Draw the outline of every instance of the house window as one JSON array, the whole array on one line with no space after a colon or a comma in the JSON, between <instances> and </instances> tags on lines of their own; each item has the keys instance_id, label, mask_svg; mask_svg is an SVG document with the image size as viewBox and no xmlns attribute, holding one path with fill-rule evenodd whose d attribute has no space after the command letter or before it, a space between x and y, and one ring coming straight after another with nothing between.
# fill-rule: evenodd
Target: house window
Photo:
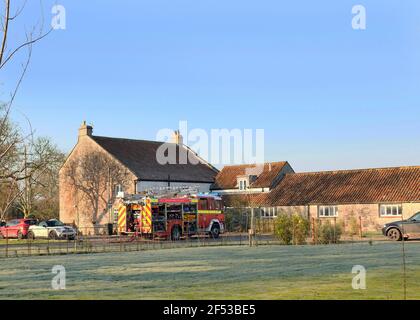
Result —
<instances>
[{"instance_id":1,"label":"house window","mask_svg":"<svg viewBox=\"0 0 420 320\"><path fill-rule=\"evenodd\" d=\"M261 211L261 217L266 218L270 218L272 219L277 217L277 213L276 208L272 207L274 208L262 208Z\"/></svg>"},{"instance_id":2,"label":"house window","mask_svg":"<svg viewBox=\"0 0 420 320\"><path fill-rule=\"evenodd\" d=\"M381 205L380 208L380 216L382 217L386 217L401 216L402 214L402 206L400 205Z\"/></svg>"},{"instance_id":3,"label":"house window","mask_svg":"<svg viewBox=\"0 0 420 320\"><path fill-rule=\"evenodd\" d=\"M334 206L319 206L318 211L319 218L320 217L338 217L338 207Z\"/></svg>"},{"instance_id":4,"label":"house window","mask_svg":"<svg viewBox=\"0 0 420 320\"><path fill-rule=\"evenodd\" d=\"M246 190L247 190L247 180L239 180L239 190L243 191Z\"/></svg>"},{"instance_id":5,"label":"house window","mask_svg":"<svg viewBox=\"0 0 420 320\"><path fill-rule=\"evenodd\" d=\"M121 192L123 192L123 188L122 185L119 184L115 186L115 194L117 195Z\"/></svg>"}]
</instances>

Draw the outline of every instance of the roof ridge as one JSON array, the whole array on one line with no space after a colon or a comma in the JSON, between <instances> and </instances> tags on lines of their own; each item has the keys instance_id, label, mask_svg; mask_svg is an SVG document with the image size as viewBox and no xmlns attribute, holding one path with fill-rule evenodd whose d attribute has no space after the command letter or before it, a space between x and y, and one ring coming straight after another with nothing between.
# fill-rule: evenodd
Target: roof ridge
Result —
<instances>
[{"instance_id":1,"label":"roof ridge","mask_svg":"<svg viewBox=\"0 0 420 320\"><path fill-rule=\"evenodd\" d=\"M140 142L148 142L152 143L161 144L166 143L164 142L151 140L139 139L135 139L125 138L115 137L101 136L93 135L92 138L101 138L117 140L135 141Z\"/></svg>"},{"instance_id":2,"label":"roof ridge","mask_svg":"<svg viewBox=\"0 0 420 320\"><path fill-rule=\"evenodd\" d=\"M261 165L262 163L255 163L253 164L246 164L230 165L226 165L222 168L224 169L224 168L241 167L245 167ZM263 163L264 165L275 164L285 164L288 162L286 161L277 161L273 162L265 162Z\"/></svg>"},{"instance_id":3,"label":"roof ridge","mask_svg":"<svg viewBox=\"0 0 420 320\"><path fill-rule=\"evenodd\" d=\"M310 175L323 174L344 173L349 172L358 172L371 171L392 170L398 169L401 170L416 169L420 169L420 166L399 166L395 167L388 167L368 168L354 169L334 170L317 171L309 172L303 172L289 173L286 175L305 175L312 174Z\"/></svg>"}]
</instances>

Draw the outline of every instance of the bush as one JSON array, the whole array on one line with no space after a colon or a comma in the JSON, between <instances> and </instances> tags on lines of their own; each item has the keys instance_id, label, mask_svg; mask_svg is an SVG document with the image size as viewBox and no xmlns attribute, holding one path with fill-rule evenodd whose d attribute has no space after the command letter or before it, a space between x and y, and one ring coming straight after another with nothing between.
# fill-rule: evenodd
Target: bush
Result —
<instances>
[{"instance_id":1,"label":"bush","mask_svg":"<svg viewBox=\"0 0 420 320\"><path fill-rule=\"evenodd\" d=\"M248 232L247 228L249 228L248 217L246 210L240 210L234 209L236 210L227 210L225 213L225 223L226 231L229 232Z\"/></svg>"},{"instance_id":2,"label":"bush","mask_svg":"<svg viewBox=\"0 0 420 320\"><path fill-rule=\"evenodd\" d=\"M349 224L349 235L354 236L359 234L360 226L359 228L359 223L358 219L354 216L353 215L350 219Z\"/></svg>"},{"instance_id":3,"label":"bush","mask_svg":"<svg viewBox=\"0 0 420 320\"><path fill-rule=\"evenodd\" d=\"M287 215L281 215L277 218L276 218L274 231L275 229L275 236L283 243L287 245L290 245L293 239L292 223L291 218Z\"/></svg>"},{"instance_id":4,"label":"bush","mask_svg":"<svg viewBox=\"0 0 420 320\"><path fill-rule=\"evenodd\" d=\"M306 241L309 234L310 226L309 220L302 217L303 216L297 215L293 215L292 218L293 238L293 242L295 245L299 245L306 244Z\"/></svg>"},{"instance_id":5,"label":"bush","mask_svg":"<svg viewBox=\"0 0 420 320\"><path fill-rule=\"evenodd\" d=\"M342 230L341 226L332 224L328 221L320 227L319 234L319 239L321 243L327 244L338 243L340 239L342 234Z\"/></svg>"},{"instance_id":6,"label":"bush","mask_svg":"<svg viewBox=\"0 0 420 320\"><path fill-rule=\"evenodd\" d=\"M298 245L307 243L306 240L309 233L310 226L308 220L298 215L288 216L290 215L280 215L275 221L274 232L276 237L283 243L287 245L294 244Z\"/></svg>"}]
</instances>

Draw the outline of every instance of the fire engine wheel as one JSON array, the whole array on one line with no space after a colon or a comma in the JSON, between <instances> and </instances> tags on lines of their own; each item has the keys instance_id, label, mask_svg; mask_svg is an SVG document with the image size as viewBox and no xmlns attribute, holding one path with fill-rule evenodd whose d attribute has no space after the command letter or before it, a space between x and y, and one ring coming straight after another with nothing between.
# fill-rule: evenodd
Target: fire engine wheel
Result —
<instances>
[{"instance_id":1,"label":"fire engine wheel","mask_svg":"<svg viewBox=\"0 0 420 320\"><path fill-rule=\"evenodd\" d=\"M218 239L220 236L220 226L218 224L214 224L212 227L210 235L213 239Z\"/></svg>"},{"instance_id":2,"label":"fire engine wheel","mask_svg":"<svg viewBox=\"0 0 420 320\"><path fill-rule=\"evenodd\" d=\"M179 226L174 226L171 233L171 240L174 241L179 241L181 238L181 230Z\"/></svg>"}]
</instances>

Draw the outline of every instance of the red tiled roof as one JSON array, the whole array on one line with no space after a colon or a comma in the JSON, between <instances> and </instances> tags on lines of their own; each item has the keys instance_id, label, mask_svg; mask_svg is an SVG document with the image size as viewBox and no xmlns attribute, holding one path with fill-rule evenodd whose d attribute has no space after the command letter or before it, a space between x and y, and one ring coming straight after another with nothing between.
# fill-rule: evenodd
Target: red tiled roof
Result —
<instances>
[{"instance_id":1,"label":"red tiled roof","mask_svg":"<svg viewBox=\"0 0 420 320\"><path fill-rule=\"evenodd\" d=\"M263 171L258 173L258 168L256 164L250 165L243 165L227 166L222 169L216 177L216 180L212 188L214 190L238 189L238 185L237 181L238 177L248 175L257 175L257 179L249 186L252 188L260 188L271 187L275 179L283 168L289 163L286 162L276 162L272 163L268 163L264 164Z\"/></svg>"},{"instance_id":2,"label":"red tiled roof","mask_svg":"<svg viewBox=\"0 0 420 320\"><path fill-rule=\"evenodd\" d=\"M344 204L394 202L411 202L420 201L420 166L415 166L411 167L403 167L371 169L304 173L286 174L282 181L270 192L269 196L266 200L267 205L272 206L284 206L318 204Z\"/></svg>"},{"instance_id":3,"label":"red tiled roof","mask_svg":"<svg viewBox=\"0 0 420 320\"><path fill-rule=\"evenodd\" d=\"M260 207L264 206L267 202L267 198L269 195L269 193L256 193L254 194L227 194L222 196L223 200L224 206L229 207L234 207L238 208L245 207Z\"/></svg>"}]
</instances>

